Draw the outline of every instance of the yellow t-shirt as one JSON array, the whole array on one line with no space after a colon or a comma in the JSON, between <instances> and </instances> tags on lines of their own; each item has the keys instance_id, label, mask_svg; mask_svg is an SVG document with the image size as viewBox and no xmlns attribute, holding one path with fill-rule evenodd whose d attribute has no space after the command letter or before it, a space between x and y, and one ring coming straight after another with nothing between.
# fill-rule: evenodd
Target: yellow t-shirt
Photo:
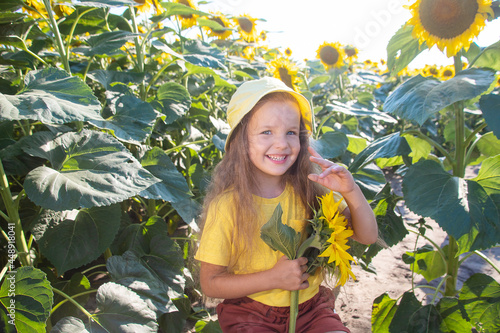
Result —
<instances>
[{"instance_id":1,"label":"yellow t-shirt","mask_svg":"<svg viewBox=\"0 0 500 333\"><path fill-rule=\"evenodd\" d=\"M233 245L232 231L234 227L234 221L231 216L232 198L231 191L224 194L212 204L209 209L204 229L195 259L215 265L228 266L231 256L236 255ZM294 194L292 186L287 185L282 194L275 198L270 199L253 196L258 209L262 214L258 222L258 229L270 219L279 202L283 210L282 222L294 228L297 232L301 232L304 241L306 237L305 230L307 224L305 208ZM260 237L260 233L256 233L256 246L252 249L252 253L248 253L251 257L244 263L237 261L231 273L238 274L247 274L271 269L283 254L278 251L273 251ZM279 289L275 289L248 295L248 297L270 306L290 306L290 291ZM318 291L322 280L322 275L319 271L314 275L308 278L309 288L299 291L299 304L311 299ZM340 211L347 205L342 201Z\"/></svg>"}]
</instances>

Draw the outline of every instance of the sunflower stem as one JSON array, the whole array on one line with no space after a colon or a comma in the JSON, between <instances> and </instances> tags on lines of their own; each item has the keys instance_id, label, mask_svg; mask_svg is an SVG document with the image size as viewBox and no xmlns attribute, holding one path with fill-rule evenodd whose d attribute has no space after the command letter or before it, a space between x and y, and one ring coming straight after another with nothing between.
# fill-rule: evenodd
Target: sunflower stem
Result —
<instances>
[{"instance_id":1,"label":"sunflower stem","mask_svg":"<svg viewBox=\"0 0 500 333\"><path fill-rule=\"evenodd\" d=\"M290 311L289 326L288 333L295 333L296 331L296 323L298 315L299 290L293 290L295 291L291 291L290 298Z\"/></svg>"},{"instance_id":2,"label":"sunflower stem","mask_svg":"<svg viewBox=\"0 0 500 333\"><path fill-rule=\"evenodd\" d=\"M55 38L55 43L62 61L64 67L67 72L71 75L71 71L69 63L69 55L66 53L63 41L60 32L58 28L57 22L55 19L53 11L49 0L43 0L44 5L48 14L50 23L49 26Z\"/></svg>"}]
</instances>

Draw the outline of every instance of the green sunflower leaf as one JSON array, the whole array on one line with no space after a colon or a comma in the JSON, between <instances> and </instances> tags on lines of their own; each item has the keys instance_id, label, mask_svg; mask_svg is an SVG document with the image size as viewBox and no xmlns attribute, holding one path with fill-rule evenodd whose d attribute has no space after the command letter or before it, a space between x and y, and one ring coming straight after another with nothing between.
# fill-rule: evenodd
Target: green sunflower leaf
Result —
<instances>
[{"instance_id":1,"label":"green sunflower leaf","mask_svg":"<svg viewBox=\"0 0 500 333\"><path fill-rule=\"evenodd\" d=\"M140 161L143 167L156 177L162 180L162 182L156 183L140 193L141 196L150 199L162 199L169 202L178 202L190 198L192 194L184 176L180 173L172 162L169 156L161 149L156 146L145 154Z\"/></svg>"},{"instance_id":2,"label":"green sunflower leaf","mask_svg":"<svg viewBox=\"0 0 500 333\"><path fill-rule=\"evenodd\" d=\"M350 101L345 104L337 101L332 101L331 103L326 105L325 109L331 112L331 111L340 112L344 114L359 117L369 117L384 122L394 124L398 121L393 117L372 107L373 108L368 108L362 104L355 101Z\"/></svg>"},{"instance_id":3,"label":"green sunflower leaf","mask_svg":"<svg viewBox=\"0 0 500 333\"><path fill-rule=\"evenodd\" d=\"M341 132L330 131L325 133L317 140L311 139L310 143L313 148L319 153L319 155L326 159L331 159L339 156L343 154L346 150L349 144L349 140L345 134Z\"/></svg>"},{"instance_id":4,"label":"green sunflower leaf","mask_svg":"<svg viewBox=\"0 0 500 333\"><path fill-rule=\"evenodd\" d=\"M444 258L440 254L437 250L435 250L430 246L425 246L420 248L415 252L406 252L407 256L414 258L413 263L417 265L412 266L413 271L418 274L421 274L427 281L431 281L445 274L446 272L446 263Z\"/></svg>"},{"instance_id":5,"label":"green sunflower leaf","mask_svg":"<svg viewBox=\"0 0 500 333\"><path fill-rule=\"evenodd\" d=\"M466 237L459 241L460 253L487 248L496 245L500 236L500 222L499 211L493 199L497 189L491 189L489 194L486 189L478 180L468 180L453 176L446 172L439 163L431 160L425 160L412 165L404 177L402 185L405 201L409 209L420 216L432 218L450 235L459 240L462 236ZM499 161L491 160L491 167L483 173L494 176L497 172ZM499 176L495 176L492 183L495 187L495 181ZM483 185L490 184L486 178Z\"/></svg>"},{"instance_id":6,"label":"green sunflower leaf","mask_svg":"<svg viewBox=\"0 0 500 333\"><path fill-rule=\"evenodd\" d=\"M121 140L130 143L138 144L144 142L151 134L157 115L153 108L149 103L131 95L125 95L118 98L115 104L116 108L115 113L106 118L102 121L94 120L90 120L91 123L100 128L111 130L116 137Z\"/></svg>"},{"instance_id":7,"label":"green sunflower leaf","mask_svg":"<svg viewBox=\"0 0 500 333\"><path fill-rule=\"evenodd\" d=\"M392 320L389 326L389 332L394 333L398 333L407 331L408 327L408 319L423 306L418 300L413 292L405 292L396 311Z\"/></svg>"},{"instance_id":8,"label":"green sunflower leaf","mask_svg":"<svg viewBox=\"0 0 500 333\"><path fill-rule=\"evenodd\" d=\"M155 101L154 99L151 103L153 107L166 115L165 123L170 124L172 123L184 115L189 109L191 105L191 97L188 91L180 84L173 82L167 82L159 87Z\"/></svg>"},{"instance_id":9,"label":"green sunflower leaf","mask_svg":"<svg viewBox=\"0 0 500 333\"><path fill-rule=\"evenodd\" d=\"M484 119L495 135L500 140L500 95L489 94L481 97L480 102L479 100L479 105L483 114Z\"/></svg>"},{"instance_id":10,"label":"green sunflower leaf","mask_svg":"<svg viewBox=\"0 0 500 333\"><path fill-rule=\"evenodd\" d=\"M476 58L471 60L471 66L481 67L485 67L490 68L497 71L500 70L500 41L499 41L481 50L481 52Z\"/></svg>"},{"instance_id":11,"label":"green sunflower leaf","mask_svg":"<svg viewBox=\"0 0 500 333\"><path fill-rule=\"evenodd\" d=\"M118 141L106 133L84 130L78 133L72 132L63 134L51 140L46 137L39 137L23 147L24 151L32 155L49 160L51 167L41 166L31 171L27 176L24 183L24 188L29 198L38 205L48 209L59 211L108 205L122 201L141 192L160 180L144 169L129 151Z\"/></svg>"},{"instance_id":12,"label":"green sunflower leaf","mask_svg":"<svg viewBox=\"0 0 500 333\"><path fill-rule=\"evenodd\" d=\"M410 64L414 58L423 51L427 49L427 45L424 43L420 45L419 41L412 36L413 26L404 24L389 41L387 48L387 66L392 76L396 75Z\"/></svg>"},{"instance_id":13,"label":"green sunflower leaf","mask_svg":"<svg viewBox=\"0 0 500 333\"><path fill-rule=\"evenodd\" d=\"M93 316L92 320L88 319L84 322L78 318L72 317L66 317L59 321L53 328L51 332L55 333L76 332L80 333L95 332L122 332L151 333L158 331L155 312L151 310L145 300L141 299L139 295L124 286L111 282L109 282L99 287L96 295L97 311Z\"/></svg>"},{"instance_id":14,"label":"green sunflower leaf","mask_svg":"<svg viewBox=\"0 0 500 333\"><path fill-rule=\"evenodd\" d=\"M0 322L7 320L5 327L14 327L19 332L27 332L46 333L46 322L49 317L53 302L53 292L50 283L47 279L45 273L36 268L25 266L17 269L16 271L8 272L5 277L0 290L0 312L2 315Z\"/></svg>"},{"instance_id":15,"label":"green sunflower leaf","mask_svg":"<svg viewBox=\"0 0 500 333\"><path fill-rule=\"evenodd\" d=\"M409 319L408 332L415 332L438 333L442 333L441 329L442 317L435 306L433 304L429 304L422 307L412 314Z\"/></svg>"},{"instance_id":16,"label":"green sunflower leaf","mask_svg":"<svg viewBox=\"0 0 500 333\"><path fill-rule=\"evenodd\" d=\"M373 302L371 322L372 328L372 333L385 333L389 332L389 326L398 308L397 304L397 300L393 299L386 293L384 293L376 298Z\"/></svg>"},{"instance_id":17,"label":"green sunflower leaf","mask_svg":"<svg viewBox=\"0 0 500 333\"><path fill-rule=\"evenodd\" d=\"M49 210L44 210L37 221L32 228L32 233L40 247L42 254L49 259L52 264L56 267L59 274L64 274L67 270L79 267L96 259L111 245L120 226L120 220L121 214L119 204L105 207L95 207L88 209L69 211L57 212Z\"/></svg>"},{"instance_id":18,"label":"green sunflower leaf","mask_svg":"<svg viewBox=\"0 0 500 333\"><path fill-rule=\"evenodd\" d=\"M124 52L120 49L125 43L133 40L137 35L127 31L112 31L108 32L104 32L84 40L90 47L84 51L84 55L90 57L98 55L101 56L111 56L117 54L123 54Z\"/></svg>"},{"instance_id":19,"label":"green sunflower leaf","mask_svg":"<svg viewBox=\"0 0 500 333\"><path fill-rule=\"evenodd\" d=\"M2 111L0 115L0 120L6 119L11 120L31 119L40 121L47 124L63 124L76 121L102 120L100 114L101 106L99 100L94 96L90 87L77 76L70 76L67 72L53 67L41 70L28 72L25 81L25 88L16 95L8 95L0 94L0 108Z\"/></svg>"},{"instance_id":20,"label":"green sunflower leaf","mask_svg":"<svg viewBox=\"0 0 500 333\"><path fill-rule=\"evenodd\" d=\"M452 333L454 332L471 331L472 325L469 321L463 318L462 313L466 313L464 307L461 301L454 297L442 297L437 305L437 309L440 314L442 318L441 327L442 332L448 332Z\"/></svg>"},{"instance_id":21,"label":"green sunflower leaf","mask_svg":"<svg viewBox=\"0 0 500 333\"><path fill-rule=\"evenodd\" d=\"M459 299L464 305L464 307L473 324L477 327L481 327L486 332L500 332L500 316L498 315L500 312L500 284L491 277L481 273L476 273L469 278L465 283L459 294Z\"/></svg>"},{"instance_id":22,"label":"green sunflower leaf","mask_svg":"<svg viewBox=\"0 0 500 333\"><path fill-rule=\"evenodd\" d=\"M415 121L421 125L429 118L436 113L448 106L456 102L475 98L488 90L495 79L495 72L487 69L478 69L474 68L459 72L452 78L446 81L442 82L432 78L419 75L408 80L398 87L387 99L384 104L384 110L408 120Z\"/></svg>"},{"instance_id":23,"label":"green sunflower leaf","mask_svg":"<svg viewBox=\"0 0 500 333\"><path fill-rule=\"evenodd\" d=\"M297 250L300 244L301 234L296 232L293 228L282 223L282 216L283 212L280 204L278 204L274 211L272 216L268 222L261 227L261 239L275 251L281 251L288 259L296 259Z\"/></svg>"},{"instance_id":24,"label":"green sunflower leaf","mask_svg":"<svg viewBox=\"0 0 500 333\"><path fill-rule=\"evenodd\" d=\"M411 150L405 138L400 136L399 131L378 139L373 142L366 148L362 152L358 154L352 163L349 167L349 170L354 173L362 166L378 158L390 158L396 156L402 156L410 154Z\"/></svg>"}]
</instances>

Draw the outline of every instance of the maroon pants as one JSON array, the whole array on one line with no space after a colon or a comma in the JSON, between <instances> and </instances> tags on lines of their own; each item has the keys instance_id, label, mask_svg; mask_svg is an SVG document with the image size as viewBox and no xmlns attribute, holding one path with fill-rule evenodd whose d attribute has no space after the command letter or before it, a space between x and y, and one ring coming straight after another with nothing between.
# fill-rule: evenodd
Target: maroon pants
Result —
<instances>
[{"instance_id":1,"label":"maroon pants","mask_svg":"<svg viewBox=\"0 0 500 333\"><path fill-rule=\"evenodd\" d=\"M217 306L217 312L220 325L224 333L259 333L270 332L285 333L288 331L289 313L289 307L272 307L253 300L247 297L232 299L225 300ZM324 287L320 287L320 291L311 299L299 305L299 314L297 319L296 332L321 333L338 330L350 333L349 329L344 326L341 321L339 316L333 311L335 300L334 296L330 289Z\"/></svg>"}]
</instances>

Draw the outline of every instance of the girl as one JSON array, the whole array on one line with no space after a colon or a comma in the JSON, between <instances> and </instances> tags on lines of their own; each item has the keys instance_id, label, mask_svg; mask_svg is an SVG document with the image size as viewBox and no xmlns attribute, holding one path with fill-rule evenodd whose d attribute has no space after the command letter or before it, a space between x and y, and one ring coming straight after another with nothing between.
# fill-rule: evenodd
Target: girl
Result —
<instances>
[{"instance_id":1,"label":"girl","mask_svg":"<svg viewBox=\"0 0 500 333\"><path fill-rule=\"evenodd\" d=\"M285 332L288 323L291 290L300 290L297 332L349 332L334 312L334 297L330 290L320 286L322 279L321 272L310 276L306 272L307 258L292 260L273 250L260 239L260 229L270 218L278 202L283 210L282 221L305 235L306 220L312 217L312 208L317 206L317 196L324 195L326 189L340 193L344 199L343 213L350 220L354 233L353 238L363 244L375 243L378 233L374 214L352 176L345 168L323 158L307 144L313 124L311 108L305 97L289 88L278 79L264 78L242 84L232 97L227 110L227 118L231 129L226 142L226 154L214 171L205 201L202 216L203 232L195 258L201 262L200 279L202 290L206 296L226 299L216 307L222 332ZM314 163L323 169L320 174L314 174Z\"/></svg>"}]
</instances>

